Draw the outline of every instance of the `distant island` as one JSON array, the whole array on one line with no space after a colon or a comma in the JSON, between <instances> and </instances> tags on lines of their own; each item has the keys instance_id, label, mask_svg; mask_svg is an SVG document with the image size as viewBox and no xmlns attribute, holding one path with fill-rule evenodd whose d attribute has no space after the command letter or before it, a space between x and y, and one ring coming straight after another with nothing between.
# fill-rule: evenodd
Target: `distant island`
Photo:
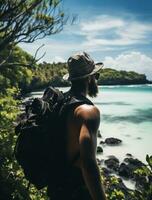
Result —
<instances>
[{"instance_id":1,"label":"distant island","mask_svg":"<svg viewBox=\"0 0 152 200\"><path fill-rule=\"evenodd\" d=\"M59 62L60 63L50 63L44 62L36 65L36 60L28 53L24 51L18 47L14 47L10 56L7 60L6 64L1 67L0 82L0 88L2 92L6 88L16 86L21 89L22 93L26 93L35 90L44 88L50 85L55 87L59 87L70 86L70 82L62 80L63 75L67 73L67 64ZM109 68L105 68L101 70L100 75L98 82L99 85L120 85L143 84L152 84L152 81L147 80L146 75L137 73L133 71L118 71L114 69ZM5 58L8 54L7 49L1 53L0 57Z\"/></svg>"},{"instance_id":2,"label":"distant island","mask_svg":"<svg viewBox=\"0 0 152 200\"><path fill-rule=\"evenodd\" d=\"M144 74L140 74L133 71L128 71L130 72L124 71L120 71L113 69L109 68L105 68L100 71L100 74L98 82L99 85L121 85L140 84L148 84L152 83L151 81L147 80L146 75ZM49 80L49 83L53 85L54 86L67 86L71 84L63 80L62 78L65 73L67 73L67 64L65 63L54 63L52 64L44 62L44 63L39 65L39 70L40 70L42 75L46 74L47 72L47 76Z\"/></svg>"}]
</instances>

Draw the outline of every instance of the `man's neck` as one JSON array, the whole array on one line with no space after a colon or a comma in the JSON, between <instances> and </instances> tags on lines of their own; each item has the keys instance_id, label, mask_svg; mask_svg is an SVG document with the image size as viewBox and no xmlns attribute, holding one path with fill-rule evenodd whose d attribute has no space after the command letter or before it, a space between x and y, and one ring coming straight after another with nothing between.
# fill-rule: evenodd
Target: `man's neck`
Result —
<instances>
[{"instance_id":1,"label":"man's neck","mask_svg":"<svg viewBox=\"0 0 152 200\"><path fill-rule=\"evenodd\" d=\"M83 91L77 90L71 87L70 92L71 90L72 95L73 94L81 95L86 97L87 95L87 91Z\"/></svg>"}]
</instances>

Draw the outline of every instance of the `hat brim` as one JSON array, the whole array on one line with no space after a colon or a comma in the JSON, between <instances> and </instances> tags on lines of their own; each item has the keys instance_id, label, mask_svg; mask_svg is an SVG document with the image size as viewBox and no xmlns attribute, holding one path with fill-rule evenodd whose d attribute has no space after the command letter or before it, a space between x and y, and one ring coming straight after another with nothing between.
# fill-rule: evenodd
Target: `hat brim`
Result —
<instances>
[{"instance_id":1,"label":"hat brim","mask_svg":"<svg viewBox=\"0 0 152 200\"><path fill-rule=\"evenodd\" d=\"M96 63L94 68L92 72L83 76L78 77L74 78L68 76L70 75L68 73L63 76L64 81L65 80L68 80L69 81L82 79L87 77L96 73L102 69L104 65L103 63Z\"/></svg>"}]
</instances>

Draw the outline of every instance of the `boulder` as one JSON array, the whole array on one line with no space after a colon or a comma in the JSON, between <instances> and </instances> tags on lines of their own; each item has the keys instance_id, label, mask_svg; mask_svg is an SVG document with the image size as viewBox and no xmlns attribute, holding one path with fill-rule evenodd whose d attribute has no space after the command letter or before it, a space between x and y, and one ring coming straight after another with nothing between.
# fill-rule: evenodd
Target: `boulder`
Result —
<instances>
[{"instance_id":1,"label":"boulder","mask_svg":"<svg viewBox=\"0 0 152 200\"><path fill-rule=\"evenodd\" d=\"M126 156L131 157L133 157L132 154L128 153L127 152Z\"/></svg>"},{"instance_id":2,"label":"boulder","mask_svg":"<svg viewBox=\"0 0 152 200\"><path fill-rule=\"evenodd\" d=\"M107 138L105 139L105 143L109 145L117 145L123 142L121 141L123 140L119 140L121 139L110 137L112 138Z\"/></svg>"},{"instance_id":3,"label":"boulder","mask_svg":"<svg viewBox=\"0 0 152 200\"><path fill-rule=\"evenodd\" d=\"M102 144L106 144L105 143L104 141L100 141L101 146Z\"/></svg>"},{"instance_id":4,"label":"boulder","mask_svg":"<svg viewBox=\"0 0 152 200\"><path fill-rule=\"evenodd\" d=\"M135 179L134 171L137 169L143 167L141 166L145 166L146 165L139 160L131 157L127 158L125 158L124 161L120 166L118 171L120 176L127 177L125 178Z\"/></svg>"},{"instance_id":5,"label":"boulder","mask_svg":"<svg viewBox=\"0 0 152 200\"><path fill-rule=\"evenodd\" d=\"M97 148L97 153L103 153L103 148L99 146Z\"/></svg>"},{"instance_id":6,"label":"boulder","mask_svg":"<svg viewBox=\"0 0 152 200\"><path fill-rule=\"evenodd\" d=\"M104 161L105 164L108 168L113 170L114 171L118 171L119 167L119 160L114 156L110 156L110 158Z\"/></svg>"},{"instance_id":7,"label":"boulder","mask_svg":"<svg viewBox=\"0 0 152 200\"><path fill-rule=\"evenodd\" d=\"M102 167L102 172L106 178L107 177L110 175L111 171L108 169L104 167Z\"/></svg>"},{"instance_id":8,"label":"boulder","mask_svg":"<svg viewBox=\"0 0 152 200\"><path fill-rule=\"evenodd\" d=\"M121 164L118 170L119 175L123 177L128 178L128 179L132 177L132 171L130 171L130 167L126 164L125 163L121 163Z\"/></svg>"},{"instance_id":9,"label":"boulder","mask_svg":"<svg viewBox=\"0 0 152 200\"><path fill-rule=\"evenodd\" d=\"M102 138L100 131L98 129L97 137Z\"/></svg>"},{"instance_id":10,"label":"boulder","mask_svg":"<svg viewBox=\"0 0 152 200\"><path fill-rule=\"evenodd\" d=\"M136 176L135 174L134 179L135 183L136 181L135 187L139 190L141 191L145 189L146 188L148 188L149 184L147 180L147 177L145 176Z\"/></svg>"},{"instance_id":11,"label":"boulder","mask_svg":"<svg viewBox=\"0 0 152 200\"><path fill-rule=\"evenodd\" d=\"M139 140L143 139L140 137L135 138L138 140Z\"/></svg>"},{"instance_id":12,"label":"boulder","mask_svg":"<svg viewBox=\"0 0 152 200\"><path fill-rule=\"evenodd\" d=\"M125 157L124 162L128 163L128 165L133 165L131 166L135 168L139 168L146 165L139 160L135 158L129 157L131 158L126 158Z\"/></svg>"}]
</instances>

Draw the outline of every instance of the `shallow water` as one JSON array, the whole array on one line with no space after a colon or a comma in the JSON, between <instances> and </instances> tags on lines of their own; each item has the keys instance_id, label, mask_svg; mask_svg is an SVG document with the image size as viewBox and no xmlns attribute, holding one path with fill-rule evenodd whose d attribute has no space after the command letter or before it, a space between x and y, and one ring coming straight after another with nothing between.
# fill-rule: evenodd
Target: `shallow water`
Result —
<instances>
[{"instance_id":1,"label":"shallow water","mask_svg":"<svg viewBox=\"0 0 152 200\"><path fill-rule=\"evenodd\" d=\"M121 161L127 153L129 153L145 162L145 158L146 154L152 155L152 147L151 143L152 139L152 85L139 85L135 86L110 86L100 87L99 92L100 90L98 97L93 101L101 111L101 121L100 128L103 138L110 137L116 137L122 139L123 142L122 145L113 147L109 146L105 146L104 151L104 156L113 155L117 156Z\"/></svg>"}]
</instances>

